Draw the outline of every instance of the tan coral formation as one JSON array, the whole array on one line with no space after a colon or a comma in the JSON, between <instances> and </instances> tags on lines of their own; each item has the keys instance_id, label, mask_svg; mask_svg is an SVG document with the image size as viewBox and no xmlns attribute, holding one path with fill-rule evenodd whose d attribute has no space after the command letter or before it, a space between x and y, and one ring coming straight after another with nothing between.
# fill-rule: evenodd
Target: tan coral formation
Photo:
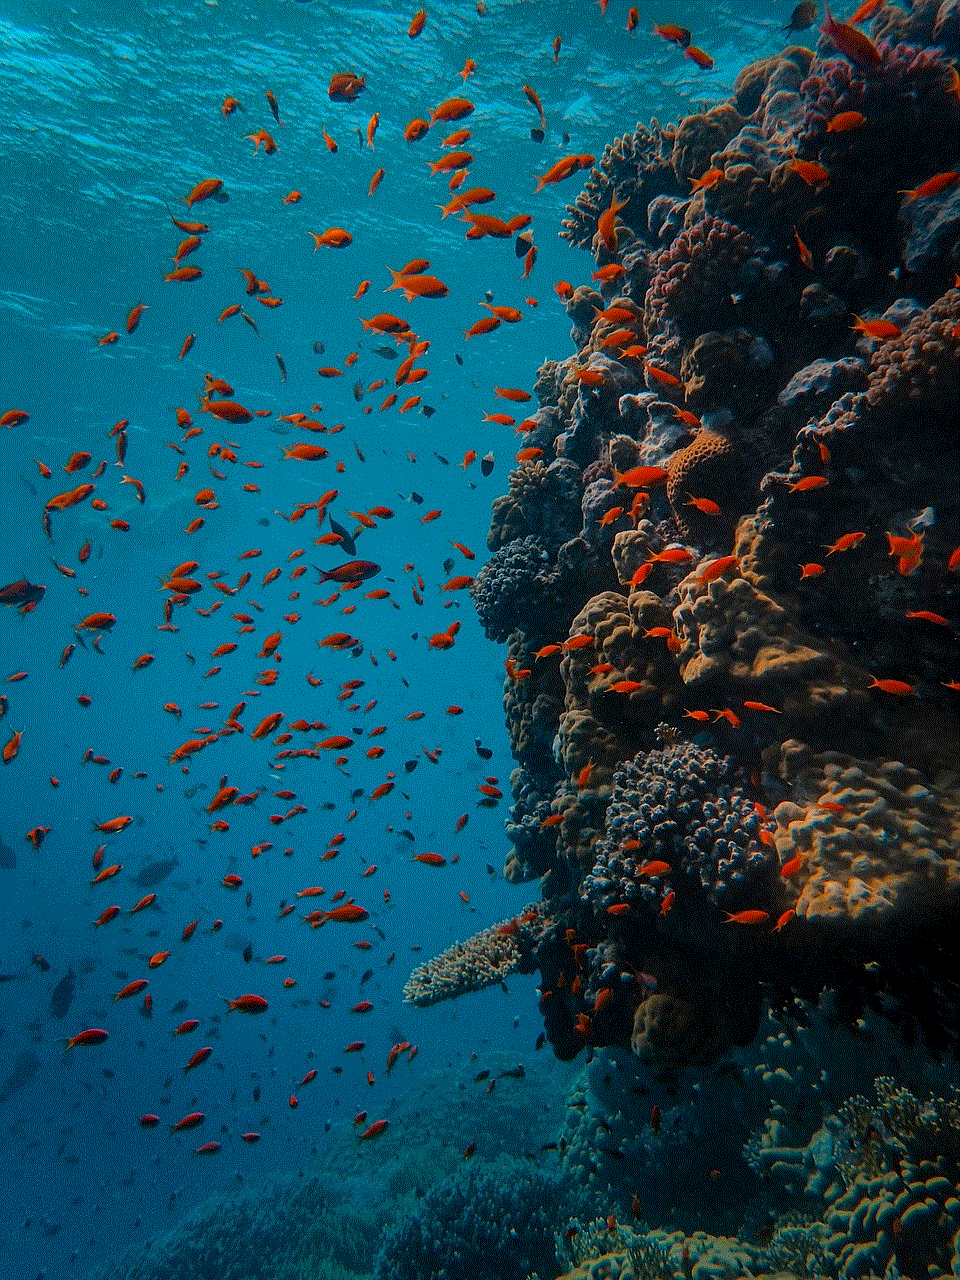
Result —
<instances>
[{"instance_id":1,"label":"tan coral formation","mask_svg":"<svg viewBox=\"0 0 960 1280\"><path fill-rule=\"evenodd\" d=\"M669 991L653 993L640 1003L635 1013L631 1042L632 1052L650 1066L658 1079L672 1078L682 1069L692 1066L705 1067L713 1064L729 1049L732 1042L730 1028L719 1003L703 990L688 996Z\"/></svg>"},{"instance_id":2,"label":"tan coral formation","mask_svg":"<svg viewBox=\"0 0 960 1280\"><path fill-rule=\"evenodd\" d=\"M676 666L662 638L646 638L644 632L671 624L670 612L651 591L634 591L628 598L609 592L593 598L580 616L588 615L596 642L594 648L566 655L561 666L566 692L566 712L589 710L601 722L616 727L621 736L633 739L642 728L651 730L664 719L677 702ZM615 688L625 682L641 686L628 692L616 692ZM591 673L592 666L609 664L611 669L601 673ZM602 621L596 624L593 620L602 608ZM628 745L619 754L633 754Z\"/></svg>"},{"instance_id":3,"label":"tan coral formation","mask_svg":"<svg viewBox=\"0 0 960 1280\"><path fill-rule=\"evenodd\" d=\"M795 907L800 918L883 923L933 912L955 911L960 892L960 790L954 777L933 789L922 784L920 774L896 759L865 761L836 752L814 753L802 742L788 739L781 747L779 773L794 788L795 800L781 802L773 813L779 825L774 837L782 865L800 856L805 880ZM822 808L823 801L843 808Z\"/></svg>"},{"instance_id":4,"label":"tan coral formation","mask_svg":"<svg viewBox=\"0 0 960 1280\"><path fill-rule=\"evenodd\" d=\"M678 528L683 535L689 537L692 531L712 533L718 528L716 519L702 514L688 504L690 496L710 499L722 506L732 479L735 457L734 446L727 437L714 431L702 430L689 445L673 454L668 462L667 496Z\"/></svg>"},{"instance_id":5,"label":"tan coral formation","mask_svg":"<svg viewBox=\"0 0 960 1280\"><path fill-rule=\"evenodd\" d=\"M787 609L744 577L720 578L704 583L699 569L685 578L679 587L680 601L673 614L682 645L678 663L685 683L690 687L735 685L741 697L768 702L775 697L782 711L797 722L813 723L828 715L853 714L868 718L870 705L867 676L795 625Z\"/></svg>"}]
</instances>

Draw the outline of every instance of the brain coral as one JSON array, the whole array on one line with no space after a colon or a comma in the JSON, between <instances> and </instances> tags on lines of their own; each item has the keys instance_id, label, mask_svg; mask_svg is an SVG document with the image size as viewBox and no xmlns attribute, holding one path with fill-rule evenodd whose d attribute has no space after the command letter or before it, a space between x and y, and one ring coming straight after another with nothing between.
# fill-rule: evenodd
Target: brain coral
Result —
<instances>
[{"instance_id":1,"label":"brain coral","mask_svg":"<svg viewBox=\"0 0 960 1280\"><path fill-rule=\"evenodd\" d=\"M686 997L670 991L652 993L637 1007L631 1039L631 1048L635 1055L650 1066L658 1079L672 1080L682 1068L711 1066L731 1047L735 1028L725 1015L721 1002L700 990Z\"/></svg>"},{"instance_id":2,"label":"brain coral","mask_svg":"<svg viewBox=\"0 0 960 1280\"><path fill-rule=\"evenodd\" d=\"M668 463L667 495L677 527L684 536L694 536L711 543L723 529L724 522L700 513L689 501L690 497L710 499L718 504L726 502L731 490L735 488L735 449L728 437L713 431L701 430L690 444L674 453Z\"/></svg>"}]
</instances>

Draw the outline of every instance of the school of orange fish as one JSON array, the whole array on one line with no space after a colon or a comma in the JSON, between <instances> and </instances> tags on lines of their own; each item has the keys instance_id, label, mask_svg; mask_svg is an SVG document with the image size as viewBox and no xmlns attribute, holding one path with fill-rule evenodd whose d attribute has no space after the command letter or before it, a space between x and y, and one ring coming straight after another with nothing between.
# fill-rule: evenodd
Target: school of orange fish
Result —
<instances>
[{"instance_id":1,"label":"school of orange fish","mask_svg":"<svg viewBox=\"0 0 960 1280\"><path fill-rule=\"evenodd\" d=\"M286 412L240 402L227 377L206 372L193 412L181 406L172 414L164 444L175 483L191 490L196 513L179 532L161 589L154 641L142 652L128 655L133 674L167 660L186 610L207 620L210 639L204 675L220 693L191 712L170 697L161 713L190 726L167 754L167 773L161 780L139 768L128 776L175 793L174 775L187 774L200 755L224 760L219 785L204 809L210 840L227 836L237 809L258 806L263 818L263 834L244 854L253 860L292 852L274 843L283 828L312 809L291 786L261 783L245 793L229 776L230 742L239 735L264 744L263 768L273 774L309 768L296 762L328 761L347 778L360 761L387 761L388 723L348 732L315 717L305 694L336 678L335 668L296 673L283 668L284 640L297 627L318 628L320 657L348 653L376 667L380 660L396 661L396 654L384 645L379 658L362 634L387 635L381 610L396 602L394 589L374 584L382 571L376 560L364 558L355 545L386 547L383 531L395 514L386 502L355 509L348 493L338 487L363 455L359 447L338 450L335 438L346 424L321 420L319 403ZM97 592L96 608L78 610L60 658L61 670L76 660L78 648L101 654L118 620L98 581L85 582L85 570L96 563L97 544L123 538L137 525L137 509L150 505L150 475L158 453L153 442L145 446L122 418L98 440L78 441L70 456L35 458L41 497L35 514L39 537L47 538L55 570L76 586L79 604ZM468 240L500 239L513 241L521 280L530 279L538 256L528 211L503 217L482 209L496 204L494 190L470 185L473 101L453 94L402 127L406 146L442 135L428 167L448 188L440 219L460 218ZM240 570L229 572L191 550L191 538L202 530L233 534L216 523L225 492L269 500L272 466L300 466L315 484L315 466L331 478L323 493L279 513L289 526L304 529L284 559L254 577L253 563L263 555L255 545L240 552ZM357 414L397 416L429 410L415 386L429 377L426 359L430 346L407 319L370 302L358 314L363 336L393 345L398 357L393 379L375 377L354 387ZM186 289L203 277L205 269L197 263L207 237L218 235L216 212L229 192L228 178L202 177L188 192L171 196L170 227L182 236L172 248L172 268L162 276L168 289ZM279 906L279 920L296 915L315 929L364 923L373 909L366 881L377 874L375 861L362 858L356 884L333 891L304 879ZM285 305L255 269L238 265L235 298L217 314L197 316L197 331L185 334L177 359L184 362L205 327L244 323L259 332L256 321ZM152 1012L151 975L191 942L195 932L218 933L222 919L175 921L173 914L164 917L162 945L151 952L141 973L103 997L120 1006L135 1000L144 1014ZM401 294L419 321L421 300L442 299L451 292L424 257L412 257L404 266L387 268L391 283L357 278L346 296L358 303L371 291ZM94 893L106 893L133 861L123 842L132 839L135 814L99 815L93 826L101 841L91 853L87 878ZM405 563L403 591L418 605L444 606L470 587L475 550L448 535L441 546L454 565L432 592L413 563ZM1 747L5 782L18 788L36 786L50 759L39 736L13 726ZM370 786L353 791L354 804L319 855L319 862L332 862L343 850L358 807L387 798L399 787L397 758ZM342 679L333 698L326 697L330 720L371 716L378 699L361 694L366 678ZM260 1016L298 985L294 975L268 985L267 993L240 991L225 997L228 1012ZM487 313L461 332L466 343L523 320L523 309L486 300L478 304ZM275 465L260 458L259 441L242 430L256 419L269 419L301 438L283 446ZM283 147L275 134L296 123L283 118L277 97L267 88L264 101L275 123L245 133L255 152L272 156ZM569 154L532 176L531 196L594 165L592 154ZM163 898L162 888L132 903L119 901L99 908L89 927L106 931L114 921L154 910ZM25 615L44 607L45 588L22 577L0 589L0 602ZM129 308L124 325L100 335L95 350L117 347L151 321L151 307L139 302ZM310 229L305 253L339 254L354 240L348 225ZM356 102L366 90L366 76L345 69L332 75L327 92L332 105ZM828 13L824 30L849 57L869 58L870 42L850 25L835 22ZM76 703L110 718L117 714L112 691L96 687L96 672L86 663L88 686L77 690ZM201 1111L162 1116L159 1107L132 1119L146 1129L166 1123L171 1133L198 1129L206 1119ZM683 27L664 25L654 29L701 70L714 64ZM335 559L317 578L331 590L319 601L303 598L301 582L314 549ZM36 675L26 662L24 669L6 673L0 710L12 726L18 725L16 685ZM635 473L615 474L615 483L640 494L666 477L658 468L637 468ZM903 573L911 571L922 551L922 534L889 541ZM97 512L101 531L68 554L76 512ZM68 1051L96 1046L109 1039L109 1027L80 1026L64 1040ZM54 824L39 823L17 837L52 857L57 843ZM367 355L359 344L337 365L323 365L316 370L322 385L344 376ZM0 406L0 428L29 431L30 406ZM91 746L82 761L104 769L109 785L118 785L126 770ZM428 652L454 648L461 623L455 621L425 637ZM226 127L236 125L241 108L251 113L261 104L242 103L227 93L219 107ZM503 796L492 774L480 784L470 802L494 807ZM387 1127L387 1119L370 1119L364 1111L357 1119L359 1140L376 1139ZM491 394L508 405L521 406L533 398L524 389L494 385ZM625 358L641 359L645 351L633 329L617 331ZM487 421L522 434L528 423L503 410L485 414ZM264 663L252 681L239 671L228 697L222 692L243 657ZM543 130L547 125L539 96L530 85L518 86ZM616 200L600 219L601 235L616 246ZM954 173L937 176L911 195L921 199L960 178ZM456 861L456 856L421 850L412 860L434 868ZM853 531L825 549L828 556L851 550L867 535ZM173 1037L190 1036L202 1028L200 1018L169 1023ZM415 1056L417 1046L402 1041L394 1045L383 1068L389 1072L401 1055ZM244 876L226 870L218 881L227 892L244 893ZM874 685L887 695L909 695L911 687L895 680L874 680ZM214 1053L206 1044L184 1063L184 1073L199 1069ZM372 113L361 146L375 151L380 116ZM736 564L731 556L706 565L702 576L723 574ZM410 21L408 38L418 39L429 17L421 8ZM480 68L468 57L460 74L463 94ZM794 162L803 181L823 180L811 162ZM331 517L334 502L346 508L353 526L349 531ZM856 321L869 337L882 338L884 321ZM705 514L719 514L714 503L691 494L690 502ZM612 284L623 271L614 264L592 277ZM335 125L321 134L327 152L338 151ZM293 187L281 203L294 207L309 198ZM908 616L949 627L942 616L923 611ZM465 472L482 464L472 448L460 462ZM327 629L318 622L326 610L346 620ZM442 509L428 509L419 519L423 526L442 519ZM222 1143L213 1139L194 1149L202 1155L216 1154ZM573 286L561 280L551 287L560 299L569 298ZM309 773L298 772L300 790L312 791L317 784ZM422 756L437 764L442 748L423 744ZM373 198L387 171L379 167L367 192ZM802 578L820 575L823 564L800 565ZM363 999L351 1008L357 1015L373 1011L374 1003ZM282 968L286 957L279 952L264 959L263 964ZM703 186L723 179L712 170L693 184ZM560 641L536 653L537 660L561 651ZM639 11L630 8L626 31L637 30ZM275 355L281 383L288 377L283 355ZM812 476L791 487L804 490L822 482ZM859 121L836 119L831 128L855 128ZM253 1128L238 1135L246 1142L255 1143L260 1135ZM322 898L330 905L304 912L311 899ZM363 1040L343 1047L345 1054L362 1052ZM304 1089L317 1074L311 1067L297 1086ZM960 569L960 547L950 559L950 570ZM554 63L561 55L559 36L551 45ZM452 697L448 716L458 717L462 710ZM464 812L451 835L463 830L469 818ZM647 363L652 379L670 376ZM51 774L42 784L57 789L60 779ZM644 564L634 581L639 583L652 567ZM424 713L412 708L405 717L412 722ZM733 720L734 712L722 708L715 715ZM694 719L708 719L707 712L684 712ZM689 556L677 550L652 559ZM853 21L863 21L869 7L863 5ZM390 889L381 889L380 902L390 902ZM524 306L536 308L538 299L527 295ZM520 449L521 461L539 452ZM619 518L623 508L615 508L606 519ZM291 1110L298 1105L296 1092L288 1099ZM631 508L639 518L642 499ZM101 788L96 804L107 804Z\"/></svg>"}]
</instances>

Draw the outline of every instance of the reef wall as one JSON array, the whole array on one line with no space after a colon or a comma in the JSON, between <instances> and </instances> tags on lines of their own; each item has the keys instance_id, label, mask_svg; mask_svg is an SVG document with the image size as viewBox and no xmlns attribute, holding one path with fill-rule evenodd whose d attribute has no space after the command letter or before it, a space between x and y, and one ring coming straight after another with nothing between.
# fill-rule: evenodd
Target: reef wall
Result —
<instances>
[{"instance_id":1,"label":"reef wall","mask_svg":"<svg viewBox=\"0 0 960 1280\"><path fill-rule=\"evenodd\" d=\"M868 1007L938 1051L958 1044L960 1006L944 948L960 902L957 617L960 576L960 505L957 486L960 319L960 80L949 58L960 53L955 5L880 10L870 40L822 39L818 55L795 46L744 69L729 100L668 128L653 121L609 145L564 220L562 235L594 256L593 285L566 289L575 355L541 366L521 456L493 510L488 560L472 591L487 636L509 646L503 705L515 760L506 876L516 882L539 880L542 902L418 969L406 994L421 1005L498 981L507 972L539 970L541 1012L555 1054L572 1059L586 1046L628 1047L665 1080L755 1040L763 1017L833 992L839 1018L852 1026Z\"/></svg>"}]
</instances>

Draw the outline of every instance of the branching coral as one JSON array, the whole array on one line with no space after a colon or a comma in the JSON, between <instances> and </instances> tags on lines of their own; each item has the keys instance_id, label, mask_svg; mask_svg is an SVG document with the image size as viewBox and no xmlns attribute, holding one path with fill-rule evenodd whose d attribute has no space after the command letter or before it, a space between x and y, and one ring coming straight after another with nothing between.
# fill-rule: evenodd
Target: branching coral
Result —
<instances>
[{"instance_id":1,"label":"branching coral","mask_svg":"<svg viewBox=\"0 0 960 1280\"><path fill-rule=\"evenodd\" d=\"M427 1192L419 1207L386 1232L374 1269L375 1280L442 1280L455 1276L482 1276L489 1280L515 1280L537 1267L545 1277L557 1275L554 1259L553 1225L557 1215L580 1211L581 1196L554 1174L532 1168L517 1159L502 1158L494 1164L473 1165L460 1169L454 1177Z\"/></svg>"},{"instance_id":2,"label":"branching coral","mask_svg":"<svg viewBox=\"0 0 960 1280\"><path fill-rule=\"evenodd\" d=\"M540 908L533 906L525 909L522 914L479 932L465 942L457 942L441 954L415 969L404 987L404 997L409 1003L424 1006L500 983L513 973L530 970L532 949L544 927L545 918Z\"/></svg>"}]
</instances>

